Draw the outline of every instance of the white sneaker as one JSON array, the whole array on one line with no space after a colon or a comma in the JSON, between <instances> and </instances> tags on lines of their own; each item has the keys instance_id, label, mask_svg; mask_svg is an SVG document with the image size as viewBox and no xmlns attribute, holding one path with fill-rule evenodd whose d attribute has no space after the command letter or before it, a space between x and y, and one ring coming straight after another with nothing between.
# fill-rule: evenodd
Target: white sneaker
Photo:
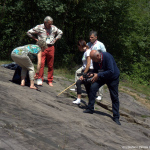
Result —
<instances>
[{"instance_id":1,"label":"white sneaker","mask_svg":"<svg viewBox=\"0 0 150 150\"><path fill-rule=\"evenodd\" d=\"M79 99L75 100L72 102L75 104L80 104L81 100Z\"/></svg>"},{"instance_id":2,"label":"white sneaker","mask_svg":"<svg viewBox=\"0 0 150 150\"><path fill-rule=\"evenodd\" d=\"M77 89L76 88L74 89L70 89L71 91L75 91L76 93Z\"/></svg>"},{"instance_id":3,"label":"white sneaker","mask_svg":"<svg viewBox=\"0 0 150 150\"><path fill-rule=\"evenodd\" d=\"M100 97L99 95L96 99L97 101L101 101L102 99L101 95Z\"/></svg>"},{"instance_id":4,"label":"white sneaker","mask_svg":"<svg viewBox=\"0 0 150 150\"><path fill-rule=\"evenodd\" d=\"M42 85L42 79L40 78L38 79L37 80L37 85Z\"/></svg>"}]
</instances>

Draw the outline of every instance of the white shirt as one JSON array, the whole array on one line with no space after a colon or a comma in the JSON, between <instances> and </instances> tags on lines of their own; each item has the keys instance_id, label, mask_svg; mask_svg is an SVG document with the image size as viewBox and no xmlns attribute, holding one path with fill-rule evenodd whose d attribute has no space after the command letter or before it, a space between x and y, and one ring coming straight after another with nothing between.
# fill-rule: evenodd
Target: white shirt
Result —
<instances>
[{"instance_id":1,"label":"white shirt","mask_svg":"<svg viewBox=\"0 0 150 150\"><path fill-rule=\"evenodd\" d=\"M91 56L90 55L91 50L89 49L85 51L82 58L83 66L82 67L84 71L87 65L87 57ZM90 68L88 69L93 69L93 67L92 58L91 61Z\"/></svg>"},{"instance_id":2,"label":"white shirt","mask_svg":"<svg viewBox=\"0 0 150 150\"><path fill-rule=\"evenodd\" d=\"M87 44L91 50L100 50L102 52L106 52L106 49L103 43L97 40L93 43L89 42Z\"/></svg>"}]
</instances>

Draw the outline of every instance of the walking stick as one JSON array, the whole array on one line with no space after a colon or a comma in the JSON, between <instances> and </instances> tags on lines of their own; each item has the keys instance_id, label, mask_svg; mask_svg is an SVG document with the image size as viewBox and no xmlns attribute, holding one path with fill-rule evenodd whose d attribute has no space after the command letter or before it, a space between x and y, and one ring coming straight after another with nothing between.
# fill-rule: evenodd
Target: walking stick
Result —
<instances>
[{"instance_id":1,"label":"walking stick","mask_svg":"<svg viewBox=\"0 0 150 150\"><path fill-rule=\"evenodd\" d=\"M58 96L64 92L65 91L72 86L76 84L76 82L74 83L68 87L67 88L57 95Z\"/></svg>"}]
</instances>

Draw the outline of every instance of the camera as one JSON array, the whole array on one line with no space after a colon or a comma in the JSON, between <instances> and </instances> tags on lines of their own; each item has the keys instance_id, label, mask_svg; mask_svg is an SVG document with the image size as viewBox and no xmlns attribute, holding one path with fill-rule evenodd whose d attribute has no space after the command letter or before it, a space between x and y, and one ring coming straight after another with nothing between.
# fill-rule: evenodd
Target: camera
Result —
<instances>
[{"instance_id":1,"label":"camera","mask_svg":"<svg viewBox=\"0 0 150 150\"><path fill-rule=\"evenodd\" d=\"M93 77L94 76L90 77L89 76L94 73L87 73L89 74L85 73L78 73L77 76L82 76L82 74L84 79L82 79L86 82L91 82L89 83L93 82L91 81Z\"/></svg>"}]
</instances>

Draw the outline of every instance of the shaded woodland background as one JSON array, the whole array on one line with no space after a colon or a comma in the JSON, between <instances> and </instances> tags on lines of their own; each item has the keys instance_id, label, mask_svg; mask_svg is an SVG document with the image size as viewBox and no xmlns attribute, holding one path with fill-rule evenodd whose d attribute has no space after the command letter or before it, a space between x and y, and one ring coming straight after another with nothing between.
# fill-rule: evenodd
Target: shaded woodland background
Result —
<instances>
[{"instance_id":1,"label":"shaded woodland background","mask_svg":"<svg viewBox=\"0 0 150 150\"><path fill-rule=\"evenodd\" d=\"M24 45L31 43L34 45L35 41L29 38L26 34L28 30L39 24L42 24L45 17L49 15L54 19L54 24L64 32L62 39L58 41L55 45L56 49L55 54L55 68L67 68L70 70L74 70L74 67L81 64L82 53L79 52L77 48L77 42L78 38L83 37L88 43L89 39L89 32L92 30L96 30L98 33L98 39L105 44L107 51L113 55L116 61L121 72L121 79L128 79L135 81L142 84L149 85L150 83L150 36L150 1L148 0L76 0L56 0L58 1L50 0L0 0L0 30L1 34L0 39L0 60L11 60L10 55L11 51L16 47Z\"/></svg>"}]
</instances>

